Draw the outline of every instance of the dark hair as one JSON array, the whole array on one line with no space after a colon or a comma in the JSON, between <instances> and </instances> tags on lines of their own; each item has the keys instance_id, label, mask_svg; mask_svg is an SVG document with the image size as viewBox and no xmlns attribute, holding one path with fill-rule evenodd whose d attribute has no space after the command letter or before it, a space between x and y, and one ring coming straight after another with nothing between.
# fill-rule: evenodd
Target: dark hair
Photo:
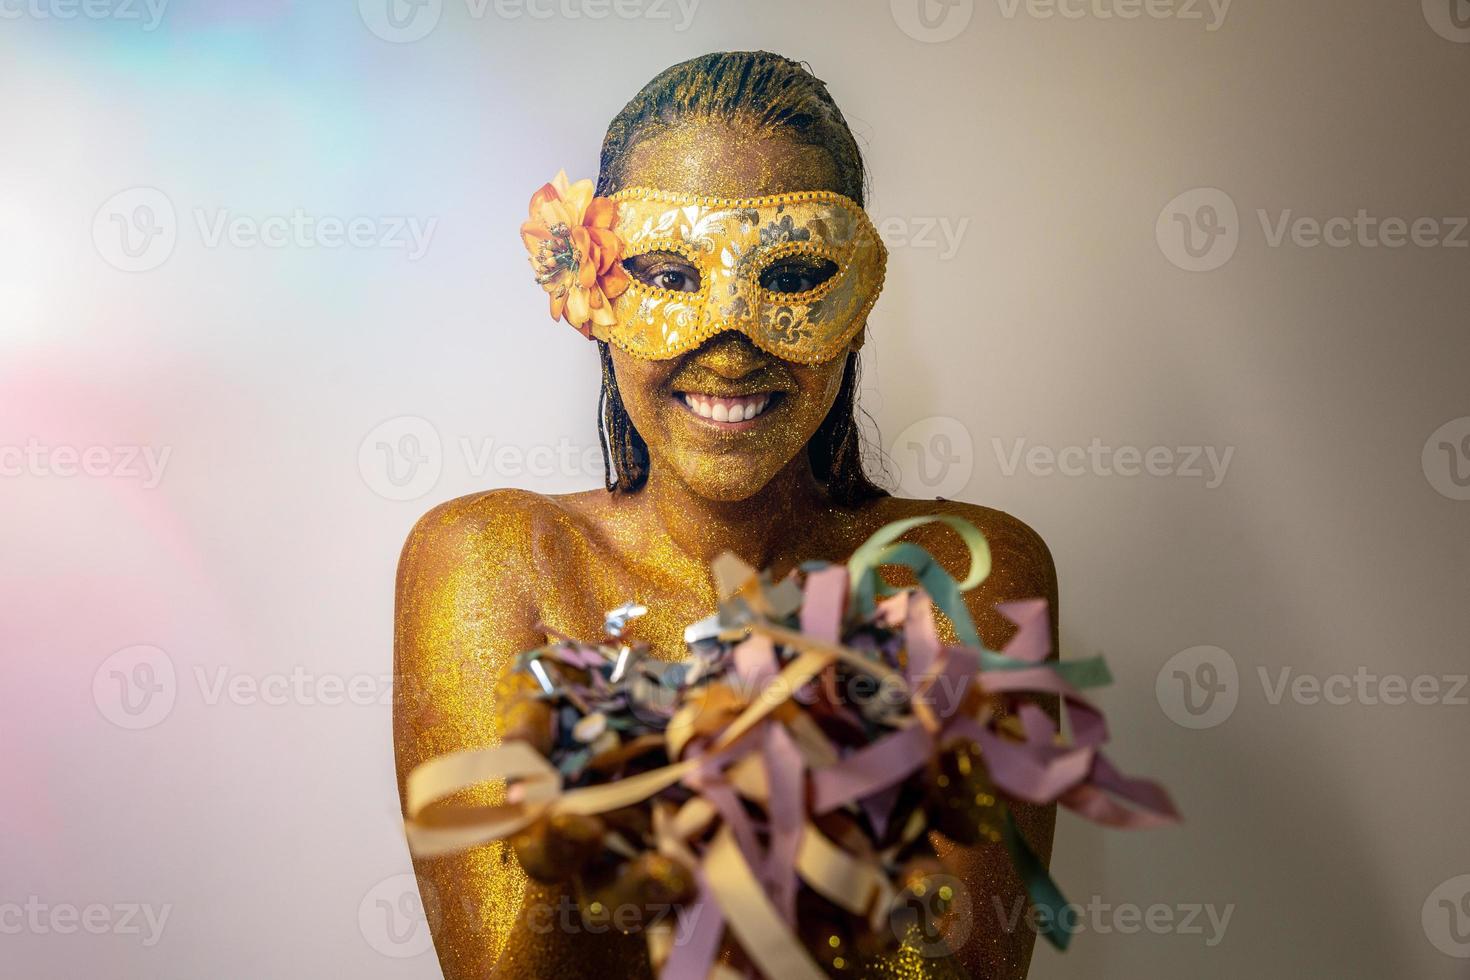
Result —
<instances>
[{"instance_id":1,"label":"dark hair","mask_svg":"<svg viewBox=\"0 0 1470 980\"><path fill-rule=\"evenodd\" d=\"M657 75L612 119L603 143L597 193L604 197L621 188L628 153L638 141L660 130L692 122L722 121L758 134L773 134L826 149L835 164L838 187L830 188L864 204L866 174L860 150L847 123L824 84L801 63L764 51L712 53L674 65ZM811 468L835 504L851 505L888 494L868 478L862 463L862 439L857 421L858 353L849 351L839 391L829 412L807 445ZM634 427L619 394L609 345L599 342L603 380L598 412L607 490L633 492L646 482L649 463L647 445Z\"/></svg>"}]
</instances>

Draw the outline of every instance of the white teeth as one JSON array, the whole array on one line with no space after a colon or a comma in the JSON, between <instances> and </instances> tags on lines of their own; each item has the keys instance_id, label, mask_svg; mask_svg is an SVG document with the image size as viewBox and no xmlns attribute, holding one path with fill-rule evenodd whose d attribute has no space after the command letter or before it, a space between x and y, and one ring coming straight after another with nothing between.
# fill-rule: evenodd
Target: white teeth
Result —
<instances>
[{"instance_id":1,"label":"white teeth","mask_svg":"<svg viewBox=\"0 0 1470 980\"><path fill-rule=\"evenodd\" d=\"M704 418L719 422L736 423L755 418L765 410L770 400L770 395L764 395L751 399L727 399L711 401L705 397L684 392L683 399L688 407L696 414Z\"/></svg>"}]
</instances>

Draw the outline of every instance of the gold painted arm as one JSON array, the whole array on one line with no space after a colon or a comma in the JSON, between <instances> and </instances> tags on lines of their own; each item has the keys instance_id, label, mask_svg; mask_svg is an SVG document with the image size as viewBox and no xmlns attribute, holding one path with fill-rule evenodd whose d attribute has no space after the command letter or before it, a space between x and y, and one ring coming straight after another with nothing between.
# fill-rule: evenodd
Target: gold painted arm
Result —
<instances>
[{"instance_id":1,"label":"gold painted arm","mask_svg":"<svg viewBox=\"0 0 1470 980\"><path fill-rule=\"evenodd\" d=\"M399 568L396 603L394 736L400 798L407 775L417 764L450 751L496 745L516 721L510 709L527 678L507 674L516 654L546 642L536 627L541 614L534 589L542 581L573 585L552 577L546 561L548 523L540 519L545 502L534 494L504 490L459 499L432 510L418 522L405 545ZM583 923L568 890L529 883L507 842L494 842L457 855L415 861L415 869L445 980L486 980L551 976L638 976L647 970L642 938L590 930ZM482 792L473 802L499 803L499 790Z\"/></svg>"},{"instance_id":2,"label":"gold painted arm","mask_svg":"<svg viewBox=\"0 0 1470 980\"><path fill-rule=\"evenodd\" d=\"M537 611L528 591L526 555L530 536L513 494L494 492L454 500L429 512L416 524L402 551L396 589L394 739L400 798L407 774L420 763L447 752L496 744L501 740L495 690L513 655L543 641L534 628ZM445 980L483 980L492 974L520 905L524 878L507 845L498 842L461 854L414 862L420 888Z\"/></svg>"}]
</instances>

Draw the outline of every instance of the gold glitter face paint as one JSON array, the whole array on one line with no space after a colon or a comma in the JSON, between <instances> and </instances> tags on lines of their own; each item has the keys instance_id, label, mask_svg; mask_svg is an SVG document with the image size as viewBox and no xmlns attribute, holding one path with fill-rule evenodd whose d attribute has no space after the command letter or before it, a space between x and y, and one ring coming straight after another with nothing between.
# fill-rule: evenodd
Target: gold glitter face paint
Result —
<instances>
[{"instance_id":1,"label":"gold glitter face paint","mask_svg":"<svg viewBox=\"0 0 1470 980\"><path fill-rule=\"evenodd\" d=\"M844 358L809 366L785 362L760 350L738 333L721 333L693 351L669 360L643 360L614 349L613 360L625 409L647 445L653 469L676 476L693 493L712 500L744 500L759 491L802 452L834 403L842 378ZM754 411L754 417L733 423L717 419L721 407Z\"/></svg>"},{"instance_id":2,"label":"gold glitter face paint","mask_svg":"<svg viewBox=\"0 0 1470 980\"><path fill-rule=\"evenodd\" d=\"M718 333L694 349L660 361L634 356L615 343L612 348L614 368L625 409L647 445L653 467L673 474L696 495L717 500L745 500L765 486L804 449L837 398L847 351L862 342L859 334L823 362L807 365L785 360L760 349L739 332ZM623 176L632 186L651 186L691 195L704 179L722 197L756 197L790 192L807 181L805 189L826 189L837 182L835 169L826 151L783 139L754 139L726 125L708 124L666 130L635 145ZM733 423L718 420L721 401L759 410L751 419Z\"/></svg>"},{"instance_id":3,"label":"gold glitter face paint","mask_svg":"<svg viewBox=\"0 0 1470 980\"><path fill-rule=\"evenodd\" d=\"M787 139L753 134L743 128L719 122L708 122L659 129L640 139L632 148L619 172L615 191L641 186L689 195L728 198L758 197L806 190L841 191L841 180L829 151Z\"/></svg>"}]
</instances>

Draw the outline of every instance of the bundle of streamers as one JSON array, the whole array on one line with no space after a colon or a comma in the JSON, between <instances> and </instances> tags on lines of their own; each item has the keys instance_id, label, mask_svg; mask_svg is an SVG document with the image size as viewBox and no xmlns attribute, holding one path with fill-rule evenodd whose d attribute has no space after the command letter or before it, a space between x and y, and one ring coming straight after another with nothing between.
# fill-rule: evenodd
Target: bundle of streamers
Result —
<instances>
[{"instance_id":1,"label":"bundle of streamers","mask_svg":"<svg viewBox=\"0 0 1470 980\"><path fill-rule=\"evenodd\" d=\"M1078 692L1111 682L1103 660L1051 661L1051 632L1044 598L1001 604L997 610L1018 628L1001 652L984 649L961 596L989 573L989 549L977 528L959 518L942 516L895 521L868 540L846 564L808 563L778 583L726 553L711 568L722 598L717 613L687 628L688 659L670 663L621 638L630 620L647 610L630 604L608 614L608 641L594 645L562 638L517 658L552 711L548 754L520 740L431 759L410 773L405 797L410 844L419 856L439 855L518 835L556 815L598 816L592 849L604 885L636 871L641 881L661 882L677 913L644 925L652 960L664 980L730 975L716 960L728 937L767 978L822 978L834 965L826 943L811 938L832 933L880 942L893 936L891 913L917 868L939 867L931 830L962 846L1004 846L1026 888L1041 933L1062 949L1070 939L1064 899L1018 829L1011 806L1060 804L1104 825L1136 829L1175 822L1179 815L1159 785L1121 775L1101 751L1107 732L1101 713ZM931 520L949 524L970 547L970 574L958 583L923 549L899 536ZM454 800L459 793L493 784L508 786L504 805L474 807ZM583 915L608 911L595 882L578 879ZM918 587L896 590L879 575L884 565L910 568ZM958 645L940 642L934 607L950 620ZM1069 738L1058 729L1058 710L1065 714Z\"/></svg>"}]
</instances>

